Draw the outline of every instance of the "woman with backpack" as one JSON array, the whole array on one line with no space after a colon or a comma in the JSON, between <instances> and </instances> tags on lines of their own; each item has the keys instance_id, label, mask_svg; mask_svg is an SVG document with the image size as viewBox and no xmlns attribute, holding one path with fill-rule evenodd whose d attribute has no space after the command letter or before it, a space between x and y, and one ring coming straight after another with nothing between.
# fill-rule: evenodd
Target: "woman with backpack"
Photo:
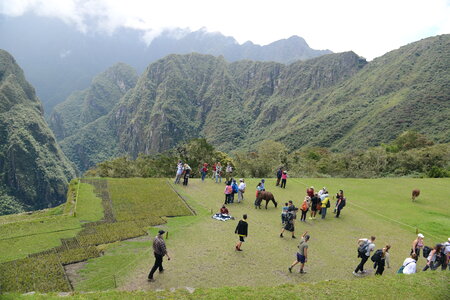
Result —
<instances>
[{"instance_id":1,"label":"woman with backpack","mask_svg":"<svg viewBox=\"0 0 450 300\"><path fill-rule=\"evenodd\" d=\"M434 270L439 266L435 264L440 261L441 257L441 255L442 245L440 244L436 244L436 246L432 249L427 258L427 263L425 267L424 267L422 271L425 271L431 268L431 270Z\"/></svg>"},{"instance_id":2,"label":"woman with backpack","mask_svg":"<svg viewBox=\"0 0 450 300\"><path fill-rule=\"evenodd\" d=\"M302 222L306 222L306 216L309 209L309 206L310 200L309 196L306 196L301 206L301 216L300 221Z\"/></svg>"},{"instance_id":3,"label":"woman with backpack","mask_svg":"<svg viewBox=\"0 0 450 300\"><path fill-rule=\"evenodd\" d=\"M409 258L406 258L399 270L396 272L399 274L412 274L416 273L416 269L417 255L416 253L412 253Z\"/></svg>"},{"instance_id":4,"label":"woman with backpack","mask_svg":"<svg viewBox=\"0 0 450 300\"><path fill-rule=\"evenodd\" d=\"M372 259L373 261L375 256L375 261L374 268L375 266L377 267L375 275L382 275L384 271L387 259L388 261L389 259L389 250L391 246L389 245L387 245L382 249L377 250L373 256L372 255Z\"/></svg>"},{"instance_id":5,"label":"woman with backpack","mask_svg":"<svg viewBox=\"0 0 450 300\"><path fill-rule=\"evenodd\" d=\"M338 199L336 206L337 212L335 217L338 218L339 218L341 211L345 206L346 204L346 199L343 195L343 192Z\"/></svg>"}]
</instances>

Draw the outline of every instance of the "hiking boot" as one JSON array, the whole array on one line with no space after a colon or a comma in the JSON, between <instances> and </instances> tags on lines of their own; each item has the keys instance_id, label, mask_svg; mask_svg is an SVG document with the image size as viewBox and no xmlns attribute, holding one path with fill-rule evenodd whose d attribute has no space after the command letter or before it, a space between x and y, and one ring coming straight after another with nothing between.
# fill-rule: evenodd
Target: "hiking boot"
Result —
<instances>
[{"instance_id":1,"label":"hiking boot","mask_svg":"<svg viewBox=\"0 0 450 300\"><path fill-rule=\"evenodd\" d=\"M292 267L289 267L288 269L291 274L292 272Z\"/></svg>"}]
</instances>

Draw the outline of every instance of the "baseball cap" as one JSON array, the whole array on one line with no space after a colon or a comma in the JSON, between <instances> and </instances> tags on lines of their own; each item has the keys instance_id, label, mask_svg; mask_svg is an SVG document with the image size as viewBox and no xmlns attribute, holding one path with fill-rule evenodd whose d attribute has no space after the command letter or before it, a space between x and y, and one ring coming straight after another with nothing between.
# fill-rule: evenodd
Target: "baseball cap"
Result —
<instances>
[{"instance_id":1,"label":"baseball cap","mask_svg":"<svg viewBox=\"0 0 450 300\"><path fill-rule=\"evenodd\" d=\"M160 235L164 234L166 232L163 230L159 230L158 233Z\"/></svg>"},{"instance_id":2,"label":"baseball cap","mask_svg":"<svg viewBox=\"0 0 450 300\"><path fill-rule=\"evenodd\" d=\"M424 238L424 235L420 233L418 235L419 238Z\"/></svg>"}]
</instances>

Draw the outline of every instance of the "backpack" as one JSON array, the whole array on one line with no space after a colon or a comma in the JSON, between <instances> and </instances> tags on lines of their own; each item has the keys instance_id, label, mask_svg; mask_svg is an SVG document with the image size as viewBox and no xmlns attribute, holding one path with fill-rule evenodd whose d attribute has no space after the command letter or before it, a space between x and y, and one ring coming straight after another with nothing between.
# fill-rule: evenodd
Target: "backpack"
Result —
<instances>
[{"instance_id":1,"label":"backpack","mask_svg":"<svg viewBox=\"0 0 450 300\"><path fill-rule=\"evenodd\" d=\"M238 188L237 184L233 184L232 187L232 192L234 193L238 193Z\"/></svg>"},{"instance_id":2,"label":"backpack","mask_svg":"<svg viewBox=\"0 0 450 300\"><path fill-rule=\"evenodd\" d=\"M377 249L373 255L372 254L371 260L374 262L380 262L382 259L382 249L378 249L378 251Z\"/></svg>"},{"instance_id":3,"label":"backpack","mask_svg":"<svg viewBox=\"0 0 450 300\"><path fill-rule=\"evenodd\" d=\"M365 256L367 252L368 248L370 244L370 243L371 242L367 241L365 242L358 247L358 257L361 257L363 255Z\"/></svg>"},{"instance_id":4,"label":"backpack","mask_svg":"<svg viewBox=\"0 0 450 300\"><path fill-rule=\"evenodd\" d=\"M432 250L430 247L426 246L424 246L423 251L423 256L424 258L428 258L429 255Z\"/></svg>"},{"instance_id":5,"label":"backpack","mask_svg":"<svg viewBox=\"0 0 450 300\"><path fill-rule=\"evenodd\" d=\"M331 204L330 203L330 199L329 198L325 198L328 199L326 204L326 208L330 208Z\"/></svg>"},{"instance_id":6,"label":"backpack","mask_svg":"<svg viewBox=\"0 0 450 300\"><path fill-rule=\"evenodd\" d=\"M301 207L302 212L303 211L307 211L308 206L306 202L304 202Z\"/></svg>"},{"instance_id":7,"label":"backpack","mask_svg":"<svg viewBox=\"0 0 450 300\"><path fill-rule=\"evenodd\" d=\"M340 203L341 209L345 207L346 203L346 199L344 198L341 199L341 205Z\"/></svg>"},{"instance_id":8,"label":"backpack","mask_svg":"<svg viewBox=\"0 0 450 300\"><path fill-rule=\"evenodd\" d=\"M403 274L403 271L406 266L413 262L413 261L410 262L405 265L402 265L397 272L399 274Z\"/></svg>"}]
</instances>

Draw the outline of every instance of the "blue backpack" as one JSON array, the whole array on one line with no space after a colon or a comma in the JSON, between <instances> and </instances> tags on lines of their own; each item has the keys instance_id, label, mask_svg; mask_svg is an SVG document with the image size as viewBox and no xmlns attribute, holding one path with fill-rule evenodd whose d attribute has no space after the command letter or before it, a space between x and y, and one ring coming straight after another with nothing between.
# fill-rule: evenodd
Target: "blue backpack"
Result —
<instances>
[{"instance_id":1,"label":"blue backpack","mask_svg":"<svg viewBox=\"0 0 450 300\"><path fill-rule=\"evenodd\" d=\"M234 193L238 193L238 187L236 183L233 183L232 186L232 192Z\"/></svg>"}]
</instances>

